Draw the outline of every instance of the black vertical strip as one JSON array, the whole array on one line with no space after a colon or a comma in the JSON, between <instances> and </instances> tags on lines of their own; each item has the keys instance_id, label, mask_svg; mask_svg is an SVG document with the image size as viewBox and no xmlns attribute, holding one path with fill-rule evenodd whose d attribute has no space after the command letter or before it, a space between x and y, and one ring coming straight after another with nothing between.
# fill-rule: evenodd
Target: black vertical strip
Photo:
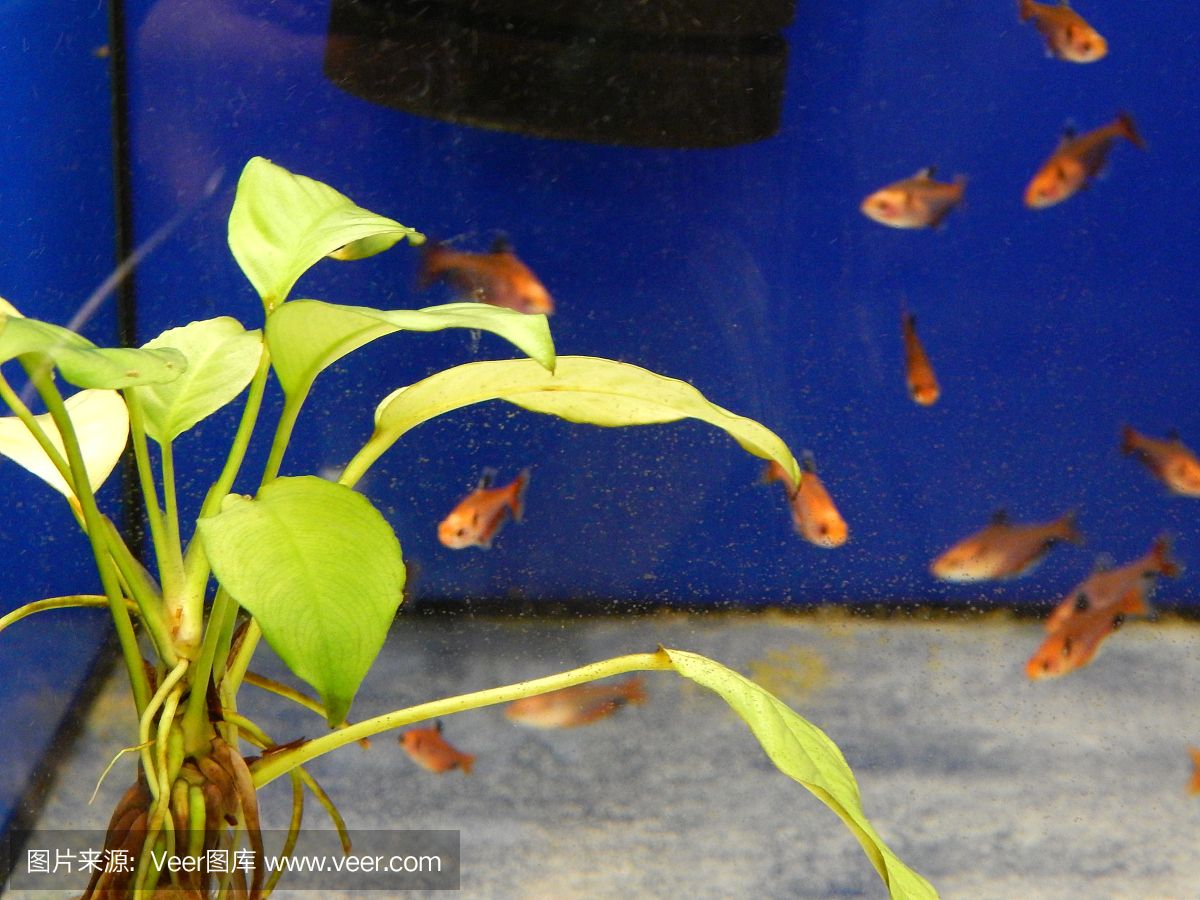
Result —
<instances>
[{"instance_id":1,"label":"black vertical strip","mask_svg":"<svg viewBox=\"0 0 1200 900\"><path fill-rule=\"evenodd\" d=\"M116 264L120 265L131 257L135 249L133 214L133 198L125 10L123 0L109 0L108 9L112 159ZM131 550L141 559L146 534L144 501L140 493L132 449L127 449L122 465L123 510L124 526ZM136 296L136 269L130 269L116 286L116 304L118 339L121 346L138 346Z\"/></svg>"}]
</instances>

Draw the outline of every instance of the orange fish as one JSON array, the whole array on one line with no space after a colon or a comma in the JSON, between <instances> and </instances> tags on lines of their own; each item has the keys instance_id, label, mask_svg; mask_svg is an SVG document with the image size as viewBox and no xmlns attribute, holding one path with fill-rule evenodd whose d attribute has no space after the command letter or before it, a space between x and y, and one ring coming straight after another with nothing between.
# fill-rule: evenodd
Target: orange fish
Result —
<instances>
[{"instance_id":1,"label":"orange fish","mask_svg":"<svg viewBox=\"0 0 1200 900\"><path fill-rule=\"evenodd\" d=\"M788 495L795 530L807 541L821 548L837 548L848 541L848 527L816 472L815 463L811 453L806 452L801 461L802 477L798 491L788 475L776 461L769 462L763 476L765 482L781 481Z\"/></svg>"},{"instance_id":2,"label":"orange fish","mask_svg":"<svg viewBox=\"0 0 1200 900\"><path fill-rule=\"evenodd\" d=\"M913 401L922 406L931 406L936 403L940 396L940 388L928 358L916 332L916 317L910 313L902 312L902 327L906 364L906 381L909 393Z\"/></svg>"},{"instance_id":3,"label":"orange fish","mask_svg":"<svg viewBox=\"0 0 1200 900\"><path fill-rule=\"evenodd\" d=\"M465 298L526 313L541 313L549 315L554 312L554 301L538 278L515 254L506 241L498 238L488 253L472 253L455 251L443 245L429 245L424 251L418 286L423 289L440 278L446 279L455 291Z\"/></svg>"},{"instance_id":4,"label":"orange fish","mask_svg":"<svg viewBox=\"0 0 1200 900\"><path fill-rule=\"evenodd\" d=\"M1045 40L1048 55L1067 61L1078 63L1094 62L1104 57L1108 49L1106 40L1076 12L1071 9L1068 0L1061 0L1056 4L1046 4L1028 0L1019 0L1018 7L1020 22L1032 21Z\"/></svg>"},{"instance_id":5,"label":"orange fish","mask_svg":"<svg viewBox=\"0 0 1200 900\"><path fill-rule=\"evenodd\" d=\"M460 768L467 774L471 773L475 759L473 755L462 753L447 742L442 736L442 724L439 719L433 728L423 728L411 729L401 734L398 740L402 747L412 760L423 768L433 773L440 774L453 769Z\"/></svg>"},{"instance_id":6,"label":"orange fish","mask_svg":"<svg viewBox=\"0 0 1200 900\"><path fill-rule=\"evenodd\" d=\"M1187 792L1192 795L1200 793L1200 748L1193 747L1189 747L1188 750L1191 759L1193 770L1189 783L1187 787Z\"/></svg>"},{"instance_id":7,"label":"orange fish","mask_svg":"<svg viewBox=\"0 0 1200 900\"><path fill-rule=\"evenodd\" d=\"M1144 615L1148 611L1141 590L1135 589L1122 596L1113 607L1106 609L1098 608L1075 612L1050 634L1026 664L1026 675L1033 680L1061 676L1086 665L1094 658L1102 642L1122 625L1127 615Z\"/></svg>"},{"instance_id":8,"label":"orange fish","mask_svg":"<svg viewBox=\"0 0 1200 900\"><path fill-rule=\"evenodd\" d=\"M521 521L524 508L524 496L530 477L530 470L526 467L509 485L494 488L490 486L495 474L494 470L485 470L477 487L454 508L438 526L438 538L442 544L452 549L462 549L473 545L489 550L496 535L510 513L515 521Z\"/></svg>"},{"instance_id":9,"label":"orange fish","mask_svg":"<svg viewBox=\"0 0 1200 900\"><path fill-rule=\"evenodd\" d=\"M969 582L1015 578L1030 572L1055 544L1065 541L1081 544L1082 538L1075 525L1075 513L1068 513L1055 521L1043 524L1012 524L1003 511L998 511L984 529L958 542L931 563L930 572L942 581Z\"/></svg>"},{"instance_id":10,"label":"orange fish","mask_svg":"<svg viewBox=\"0 0 1200 900\"><path fill-rule=\"evenodd\" d=\"M1139 593L1143 605L1156 579L1161 576L1176 577L1182 569L1170 555L1170 541L1163 535L1157 539L1144 556L1123 566L1098 569L1073 589L1051 614L1045 624L1046 631L1054 631L1074 615L1094 611L1112 611L1133 592Z\"/></svg>"},{"instance_id":11,"label":"orange fish","mask_svg":"<svg viewBox=\"0 0 1200 900\"><path fill-rule=\"evenodd\" d=\"M965 178L958 175L953 183L933 181L934 169L930 167L921 170L913 177L892 183L871 194L862 202L860 209L867 217L881 224L896 228L936 228L962 200L965 189Z\"/></svg>"},{"instance_id":12,"label":"orange fish","mask_svg":"<svg viewBox=\"0 0 1200 900\"><path fill-rule=\"evenodd\" d=\"M544 694L523 698L506 705L505 715L510 719L524 725L540 728L568 728L590 724L611 715L626 704L641 704L647 700L641 676L632 676L626 680L608 685L583 684Z\"/></svg>"},{"instance_id":13,"label":"orange fish","mask_svg":"<svg viewBox=\"0 0 1200 900\"><path fill-rule=\"evenodd\" d=\"M1024 196L1025 206L1036 209L1046 208L1066 200L1088 184L1101 170L1115 141L1120 137L1143 149L1145 143L1128 113L1121 112L1112 123L1077 137L1069 130L1054 152L1033 177L1026 189Z\"/></svg>"},{"instance_id":14,"label":"orange fish","mask_svg":"<svg viewBox=\"0 0 1200 900\"><path fill-rule=\"evenodd\" d=\"M1200 497L1200 461L1191 450L1184 445L1177 434L1171 433L1166 440L1156 439L1141 435L1129 426L1125 426L1122 433L1122 453L1135 455L1173 492L1181 496Z\"/></svg>"}]
</instances>

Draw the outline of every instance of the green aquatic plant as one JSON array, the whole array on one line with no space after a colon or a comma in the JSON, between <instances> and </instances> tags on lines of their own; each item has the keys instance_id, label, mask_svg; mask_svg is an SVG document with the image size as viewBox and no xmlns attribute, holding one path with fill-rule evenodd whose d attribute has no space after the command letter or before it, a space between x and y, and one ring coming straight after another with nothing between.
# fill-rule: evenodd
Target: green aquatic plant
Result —
<instances>
[{"instance_id":1,"label":"green aquatic plant","mask_svg":"<svg viewBox=\"0 0 1200 900\"><path fill-rule=\"evenodd\" d=\"M227 889L254 897L271 893L260 864L238 885L190 872L158 870L151 851L198 859L208 849L246 843L260 863L263 852L256 791L276 778L291 778L293 807L285 854L295 845L307 790L324 807L347 842L342 816L304 766L320 755L390 729L632 671L670 670L717 693L744 720L776 766L827 804L856 836L893 897L935 897L932 887L891 853L864 816L854 775L829 737L755 683L707 658L667 647L595 663L544 678L425 703L352 724L346 720L356 692L385 640L401 601L406 572L399 541L384 516L354 486L403 434L436 415L493 398L576 422L614 427L699 419L728 432L749 454L776 462L798 481L798 465L786 445L766 427L712 404L686 383L606 359L556 355L546 318L475 303L454 303L416 310L382 310L287 298L300 275L326 256L348 261L380 253L400 241L423 242L419 232L357 206L330 187L255 158L241 175L228 227L231 252L263 301L264 325L251 331L229 316L199 321L165 332L141 348L104 349L63 328L24 317L0 300L0 363L18 361L48 410L35 416L1 376L0 395L14 414L0 421L0 451L63 493L92 549L104 594L50 598L27 604L0 619L0 630L41 609L104 605L111 611L138 718L138 775L111 818L107 849L127 849L138 862L130 873L96 873L84 896L120 896L167 886L201 897ZM528 357L457 365L390 393L375 410L374 429L337 480L279 474L292 432L316 378L333 363L375 339L401 331L437 331L448 327L488 331L506 339ZM242 414L221 473L208 491L190 533L179 515L174 440L244 394ZM130 442L147 514L155 575L144 568L94 496ZM266 689L324 716L330 731L315 739L276 744L238 709L239 690L246 685ZM250 493L234 492L272 374L284 397L265 468ZM314 698L247 671L261 639L316 693ZM58 379L81 390L64 399ZM261 756L243 757L242 744L259 748Z\"/></svg>"}]
</instances>

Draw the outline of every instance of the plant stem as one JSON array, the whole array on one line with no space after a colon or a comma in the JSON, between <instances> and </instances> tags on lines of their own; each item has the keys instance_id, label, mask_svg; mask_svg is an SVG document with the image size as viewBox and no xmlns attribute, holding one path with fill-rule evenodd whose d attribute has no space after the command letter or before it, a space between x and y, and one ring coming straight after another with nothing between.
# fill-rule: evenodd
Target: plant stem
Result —
<instances>
[{"instance_id":1,"label":"plant stem","mask_svg":"<svg viewBox=\"0 0 1200 900\"><path fill-rule=\"evenodd\" d=\"M0 617L0 632L24 618L38 612L56 609L77 607L86 608L107 607L109 603L108 597L101 595L69 595L36 601L24 605ZM138 608L132 601L126 600L126 609L131 612L138 612Z\"/></svg>"},{"instance_id":2,"label":"plant stem","mask_svg":"<svg viewBox=\"0 0 1200 900\"><path fill-rule=\"evenodd\" d=\"M285 397L284 406L276 430L262 479L262 485L268 484L276 478L305 398L303 394L297 398Z\"/></svg>"},{"instance_id":3,"label":"plant stem","mask_svg":"<svg viewBox=\"0 0 1200 900\"><path fill-rule=\"evenodd\" d=\"M193 755L207 747L209 739L207 711L207 687L212 676L214 659L220 642L219 637L225 630L226 620L236 617L237 606L224 590L218 589L210 611L204 639L192 675L192 686L183 715L182 725L185 741L185 753Z\"/></svg>"},{"instance_id":4,"label":"plant stem","mask_svg":"<svg viewBox=\"0 0 1200 900\"><path fill-rule=\"evenodd\" d=\"M110 554L138 607L143 624L149 633L160 658L167 666L174 666L178 660L163 615L162 602L154 588L149 582L149 578L126 545L111 520L104 516L105 536Z\"/></svg>"},{"instance_id":5,"label":"plant stem","mask_svg":"<svg viewBox=\"0 0 1200 900\"><path fill-rule=\"evenodd\" d=\"M128 389L123 392L129 412L132 444L159 574L165 594L178 589L177 579L180 574L165 557L169 546L152 471L148 444L145 433L143 412L138 394L136 389Z\"/></svg>"},{"instance_id":6,"label":"plant stem","mask_svg":"<svg viewBox=\"0 0 1200 900\"><path fill-rule=\"evenodd\" d=\"M365 737L416 722L541 694L610 676L634 671L669 670L673 667L665 652L628 655L594 663L558 674L505 686L443 699L383 714L322 736L297 747L265 757L252 767L255 786L260 788L294 768L330 751Z\"/></svg>"},{"instance_id":7,"label":"plant stem","mask_svg":"<svg viewBox=\"0 0 1200 900\"><path fill-rule=\"evenodd\" d=\"M71 471L76 474L74 488L83 516L104 591L107 598L134 695L135 705L140 716L150 700L150 690L136 636L119 587L116 570L108 553L102 518L89 483L81 450L69 415L50 375L40 368L39 360L23 356L19 359L35 385L60 433Z\"/></svg>"},{"instance_id":8,"label":"plant stem","mask_svg":"<svg viewBox=\"0 0 1200 900\"><path fill-rule=\"evenodd\" d=\"M239 472L256 424L270 370L270 354L264 342L258 369L250 384L245 407L225 464L217 480L210 488L202 505L198 519L217 514L224 498L228 495ZM184 594L190 615L194 614L197 619L202 618L205 592L210 570L202 542L193 537L188 546L184 561Z\"/></svg>"}]
</instances>

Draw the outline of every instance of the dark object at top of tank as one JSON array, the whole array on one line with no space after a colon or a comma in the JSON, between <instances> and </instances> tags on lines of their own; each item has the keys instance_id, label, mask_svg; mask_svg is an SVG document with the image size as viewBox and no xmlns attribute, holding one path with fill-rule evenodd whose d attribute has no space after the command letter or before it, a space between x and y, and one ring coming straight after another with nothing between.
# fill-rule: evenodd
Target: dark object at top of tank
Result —
<instances>
[{"instance_id":1,"label":"dark object at top of tank","mask_svg":"<svg viewBox=\"0 0 1200 900\"><path fill-rule=\"evenodd\" d=\"M334 0L325 55L325 74L339 87L370 102L446 121L537 136L619 145L674 148L725 147L762 139L778 131L786 66L786 45L778 32L790 22L795 0L760 0L740 7L722 0L378 0Z\"/></svg>"}]
</instances>

